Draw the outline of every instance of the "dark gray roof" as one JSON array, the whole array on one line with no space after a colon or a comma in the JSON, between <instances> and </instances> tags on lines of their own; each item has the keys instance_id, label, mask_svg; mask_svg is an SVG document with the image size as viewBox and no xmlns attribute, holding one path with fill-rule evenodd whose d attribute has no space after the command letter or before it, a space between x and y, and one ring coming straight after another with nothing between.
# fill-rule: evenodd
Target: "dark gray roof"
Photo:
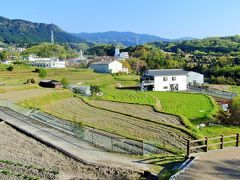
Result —
<instances>
[{"instance_id":1,"label":"dark gray roof","mask_svg":"<svg viewBox=\"0 0 240 180\"><path fill-rule=\"evenodd\" d=\"M189 71L185 71L181 69L163 69L159 70L149 70L142 76L169 76L182 75L186 75L190 72Z\"/></svg>"},{"instance_id":2,"label":"dark gray roof","mask_svg":"<svg viewBox=\"0 0 240 180\"><path fill-rule=\"evenodd\" d=\"M62 83L58 81L54 80L41 80L40 83L47 83L56 84L60 84L61 86Z\"/></svg>"},{"instance_id":3,"label":"dark gray roof","mask_svg":"<svg viewBox=\"0 0 240 180\"><path fill-rule=\"evenodd\" d=\"M103 65L107 65L115 61L100 61L98 62L92 63L89 65L96 65L94 64L98 65L96 64Z\"/></svg>"}]
</instances>

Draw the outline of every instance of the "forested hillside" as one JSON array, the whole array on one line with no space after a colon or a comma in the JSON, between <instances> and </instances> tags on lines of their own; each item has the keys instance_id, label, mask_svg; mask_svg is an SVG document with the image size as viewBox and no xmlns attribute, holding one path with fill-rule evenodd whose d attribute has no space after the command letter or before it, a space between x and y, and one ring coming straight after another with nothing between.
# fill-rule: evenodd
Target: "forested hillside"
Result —
<instances>
[{"instance_id":1,"label":"forested hillside","mask_svg":"<svg viewBox=\"0 0 240 180\"><path fill-rule=\"evenodd\" d=\"M23 20L12 20L2 17L0 17L0 41L4 42L5 43L12 43L21 45L26 44L36 44L44 42L50 42L51 36L51 29L52 31L53 29L55 42L63 43L70 42L81 42L83 41L79 38L75 37L59 28L59 27L53 24L35 23Z\"/></svg>"}]
</instances>

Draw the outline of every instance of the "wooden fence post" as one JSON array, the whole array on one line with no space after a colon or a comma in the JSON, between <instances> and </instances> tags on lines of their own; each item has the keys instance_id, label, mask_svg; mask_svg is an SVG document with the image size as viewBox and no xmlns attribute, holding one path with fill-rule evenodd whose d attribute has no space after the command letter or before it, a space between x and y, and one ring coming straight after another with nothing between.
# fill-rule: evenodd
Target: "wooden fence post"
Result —
<instances>
[{"instance_id":1,"label":"wooden fence post","mask_svg":"<svg viewBox=\"0 0 240 180\"><path fill-rule=\"evenodd\" d=\"M224 137L225 136L221 135L221 140L220 149L223 149L224 145Z\"/></svg>"},{"instance_id":2,"label":"wooden fence post","mask_svg":"<svg viewBox=\"0 0 240 180\"><path fill-rule=\"evenodd\" d=\"M191 156L190 155L191 141L189 140L187 140L187 157Z\"/></svg>"},{"instance_id":3,"label":"wooden fence post","mask_svg":"<svg viewBox=\"0 0 240 180\"><path fill-rule=\"evenodd\" d=\"M206 147L205 148L205 152L208 152L208 137L205 137L205 143Z\"/></svg>"},{"instance_id":4,"label":"wooden fence post","mask_svg":"<svg viewBox=\"0 0 240 180\"><path fill-rule=\"evenodd\" d=\"M239 133L237 133L236 138L236 147L240 146L239 145Z\"/></svg>"}]
</instances>

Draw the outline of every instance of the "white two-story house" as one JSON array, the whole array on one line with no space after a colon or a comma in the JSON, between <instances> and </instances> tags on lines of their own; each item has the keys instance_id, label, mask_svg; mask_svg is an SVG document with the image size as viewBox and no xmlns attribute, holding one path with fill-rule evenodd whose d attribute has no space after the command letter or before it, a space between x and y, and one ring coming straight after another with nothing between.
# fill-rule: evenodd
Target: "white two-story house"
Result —
<instances>
[{"instance_id":1,"label":"white two-story house","mask_svg":"<svg viewBox=\"0 0 240 180\"><path fill-rule=\"evenodd\" d=\"M186 91L190 85L202 85L204 82L204 75L191 71L185 71L181 69L163 69L159 70L149 70L142 75L141 80L141 89L142 91L146 90L159 91Z\"/></svg>"}]
</instances>

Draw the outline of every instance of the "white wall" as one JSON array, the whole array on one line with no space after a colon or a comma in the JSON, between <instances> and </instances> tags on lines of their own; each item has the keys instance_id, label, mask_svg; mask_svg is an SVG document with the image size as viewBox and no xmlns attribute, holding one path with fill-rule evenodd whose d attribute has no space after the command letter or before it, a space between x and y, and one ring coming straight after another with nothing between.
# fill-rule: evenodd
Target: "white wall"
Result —
<instances>
[{"instance_id":1,"label":"white wall","mask_svg":"<svg viewBox=\"0 0 240 180\"><path fill-rule=\"evenodd\" d=\"M29 64L33 66L41 67L46 68L65 68L65 61L55 61L51 60L49 61L30 61Z\"/></svg>"},{"instance_id":2,"label":"white wall","mask_svg":"<svg viewBox=\"0 0 240 180\"><path fill-rule=\"evenodd\" d=\"M195 82L200 85L202 85L204 82L204 75L202 75L202 74L191 71L191 72L188 73L187 78L187 84L191 83L192 84Z\"/></svg>"},{"instance_id":3,"label":"white wall","mask_svg":"<svg viewBox=\"0 0 240 180\"><path fill-rule=\"evenodd\" d=\"M97 72L102 73L115 73L122 72L123 68L122 65L123 64L117 61L114 61L109 64L90 64L90 67L88 68L92 69Z\"/></svg>"},{"instance_id":4,"label":"white wall","mask_svg":"<svg viewBox=\"0 0 240 180\"><path fill-rule=\"evenodd\" d=\"M111 73L115 73L122 72L123 66L122 68L122 63L121 63L117 61L113 61L113 62L109 64L109 69Z\"/></svg>"},{"instance_id":5,"label":"white wall","mask_svg":"<svg viewBox=\"0 0 240 180\"><path fill-rule=\"evenodd\" d=\"M178 89L179 91L183 91L187 90L187 77L184 75L180 76L155 76L154 79L154 91L168 91L172 90L170 88L170 84L178 84ZM163 77L168 77L168 80L167 81L163 81ZM176 77L176 80L174 81L173 82L172 77ZM164 89L165 86L169 88L168 89Z\"/></svg>"}]
</instances>

